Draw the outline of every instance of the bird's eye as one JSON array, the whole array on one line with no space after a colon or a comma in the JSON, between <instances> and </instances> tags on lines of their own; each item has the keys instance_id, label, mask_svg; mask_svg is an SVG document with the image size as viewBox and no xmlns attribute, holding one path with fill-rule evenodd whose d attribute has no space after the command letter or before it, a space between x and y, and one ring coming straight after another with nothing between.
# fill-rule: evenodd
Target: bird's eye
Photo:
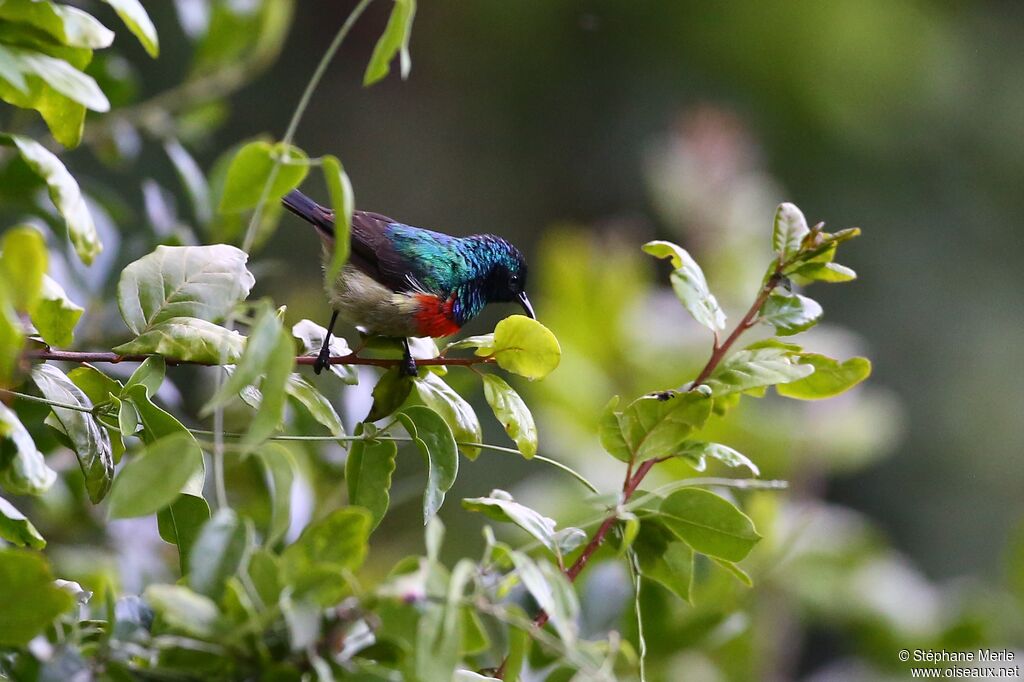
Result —
<instances>
[{"instance_id":1,"label":"bird's eye","mask_svg":"<svg viewBox=\"0 0 1024 682\"><path fill-rule=\"evenodd\" d=\"M512 274L509 279L510 284L516 284L520 281L520 277L516 274Z\"/></svg>"}]
</instances>

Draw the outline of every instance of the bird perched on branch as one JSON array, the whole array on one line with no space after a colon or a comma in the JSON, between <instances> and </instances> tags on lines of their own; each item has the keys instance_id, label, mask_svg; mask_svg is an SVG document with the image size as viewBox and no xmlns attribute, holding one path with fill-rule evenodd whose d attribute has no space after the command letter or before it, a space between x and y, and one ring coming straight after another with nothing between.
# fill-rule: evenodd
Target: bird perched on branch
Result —
<instances>
[{"instance_id":1,"label":"bird perched on branch","mask_svg":"<svg viewBox=\"0 0 1024 682\"><path fill-rule=\"evenodd\" d=\"M527 265L522 253L505 239L492 235L474 235L462 238L404 224L377 213L354 211L351 223L351 246L349 260L335 280L326 284L333 312L324 342L313 369L318 375L329 363L329 343L338 315L374 335L402 338L405 351L402 371L413 376L416 372L416 366L409 349L408 337L442 337L454 334L491 302L518 302L532 319L536 317L526 293ZM285 207L315 227L322 241L325 266L330 262L334 248L334 213L294 189L282 199Z\"/></svg>"}]
</instances>

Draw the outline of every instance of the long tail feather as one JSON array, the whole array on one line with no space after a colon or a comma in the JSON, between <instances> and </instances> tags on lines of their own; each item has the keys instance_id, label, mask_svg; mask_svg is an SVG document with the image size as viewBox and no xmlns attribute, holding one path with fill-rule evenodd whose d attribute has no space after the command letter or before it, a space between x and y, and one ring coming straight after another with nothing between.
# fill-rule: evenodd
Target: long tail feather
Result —
<instances>
[{"instance_id":1,"label":"long tail feather","mask_svg":"<svg viewBox=\"0 0 1024 682\"><path fill-rule=\"evenodd\" d=\"M311 224L325 237L333 239L334 235L334 226L333 211L319 204L298 190L291 190L282 200L283 205L291 212Z\"/></svg>"}]
</instances>

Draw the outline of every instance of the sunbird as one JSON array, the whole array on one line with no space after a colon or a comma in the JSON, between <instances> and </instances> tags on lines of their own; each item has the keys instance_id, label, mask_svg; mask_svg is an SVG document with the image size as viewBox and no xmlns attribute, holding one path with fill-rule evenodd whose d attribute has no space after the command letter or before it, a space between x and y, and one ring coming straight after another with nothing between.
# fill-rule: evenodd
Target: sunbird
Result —
<instances>
[{"instance_id":1,"label":"sunbird","mask_svg":"<svg viewBox=\"0 0 1024 682\"><path fill-rule=\"evenodd\" d=\"M530 318L537 318L526 293L527 263L521 252L504 238L488 234L459 237L408 225L377 213L355 210L352 215L349 259L335 280L326 283L329 302L333 311L322 348L314 365L317 375L330 363L329 342L339 316L370 334L403 339L404 351L402 371L409 375L416 375L416 366L409 347L409 337L445 337L457 332L490 302L517 302ZM315 227L321 239L325 272L334 254L334 212L294 189L281 200L286 208Z\"/></svg>"}]
</instances>

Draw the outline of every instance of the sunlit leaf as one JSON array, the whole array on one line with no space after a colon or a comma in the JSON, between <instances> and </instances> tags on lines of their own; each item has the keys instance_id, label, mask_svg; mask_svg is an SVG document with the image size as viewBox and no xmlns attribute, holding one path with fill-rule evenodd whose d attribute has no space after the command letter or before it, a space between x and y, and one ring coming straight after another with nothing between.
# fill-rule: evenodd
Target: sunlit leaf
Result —
<instances>
[{"instance_id":1,"label":"sunlit leaf","mask_svg":"<svg viewBox=\"0 0 1024 682\"><path fill-rule=\"evenodd\" d=\"M135 334L141 334L158 324L176 318L193 318L213 322L223 319L236 303L246 298L255 281L246 267L248 256L241 250L229 245L219 244L204 246L158 246L155 251L129 264L122 273L118 285L118 304L125 323Z\"/></svg>"},{"instance_id":2,"label":"sunlit leaf","mask_svg":"<svg viewBox=\"0 0 1024 682\"><path fill-rule=\"evenodd\" d=\"M778 385L775 390L781 395L791 398L806 400L815 400L828 398L841 394L860 383L870 376L872 367L868 358L856 357L841 362L820 354L806 353L800 355L800 362L814 368L814 373L798 381Z\"/></svg>"},{"instance_id":3,"label":"sunlit leaf","mask_svg":"<svg viewBox=\"0 0 1024 682\"><path fill-rule=\"evenodd\" d=\"M40 495L51 487L56 479L56 473L46 464L43 454L39 452L31 436L16 414L4 404L0 402L0 485L9 492L18 495Z\"/></svg>"},{"instance_id":4,"label":"sunlit leaf","mask_svg":"<svg viewBox=\"0 0 1024 682\"><path fill-rule=\"evenodd\" d=\"M390 500L389 492L396 464L397 444L392 441L373 441L358 440L352 443L345 466L345 476L349 503L366 508L372 516L371 529L377 526L386 513ZM361 435L361 425L358 430L356 435Z\"/></svg>"},{"instance_id":5,"label":"sunlit leaf","mask_svg":"<svg viewBox=\"0 0 1024 682\"><path fill-rule=\"evenodd\" d=\"M309 170L309 159L302 150L292 145L274 144L264 141L255 141L245 145L236 154L229 167L221 196L220 211L229 213L238 212L257 206L264 197L264 190L274 171L275 159L281 159L265 197L266 202L274 203L302 182Z\"/></svg>"},{"instance_id":6,"label":"sunlit leaf","mask_svg":"<svg viewBox=\"0 0 1024 682\"><path fill-rule=\"evenodd\" d=\"M671 456L692 433L702 428L710 415L712 406L711 394L705 389L686 392L672 392L643 396L633 401L623 412L620 421L625 442L636 461L640 462L654 458Z\"/></svg>"},{"instance_id":7,"label":"sunlit leaf","mask_svg":"<svg viewBox=\"0 0 1024 682\"><path fill-rule=\"evenodd\" d=\"M6 231L0 243L0 271L10 285L13 304L18 311L31 311L39 300L42 292L43 280L48 267L48 255L44 238L36 229L26 226L19 226Z\"/></svg>"},{"instance_id":8,"label":"sunlit leaf","mask_svg":"<svg viewBox=\"0 0 1024 682\"><path fill-rule=\"evenodd\" d=\"M44 274L39 298L29 312L31 321L44 341L51 346L62 347L69 346L73 340L73 331L85 309L72 302L58 282Z\"/></svg>"},{"instance_id":9,"label":"sunlit leaf","mask_svg":"<svg viewBox=\"0 0 1024 682\"><path fill-rule=\"evenodd\" d=\"M303 349L301 355L314 357L318 356L327 332L325 328L307 319L304 319L292 326L292 335L301 342ZM356 385L358 381L358 373L355 367L349 365L331 364L329 370L349 385ZM343 337L332 334L329 346L331 356L344 356L352 353L347 342Z\"/></svg>"},{"instance_id":10,"label":"sunlit leaf","mask_svg":"<svg viewBox=\"0 0 1024 682\"><path fill-rule=\"evenodd\" d=\"M47 184L50 196L55 206L66 222L69 236L80 259L87 264L91 264L102 248L94 223L78 184L58 158L39 143L25 136L0 134L0 143L16 147L22 158L35 173Z\"/></svg>"},{"instance_id":11,"label":"sunlit leaf","mask_svg":"<svg viewBox=\"0 0 1024 682\"><path fill-rule=\"evenodd\" d=\"M793 203L782 203L777 207L773 223L772 246L775 252L785 260L791 257L798 252L804 239L810 231L803 213Z\"/></svg>"},{"instance_id":12,"label":"sunlit leaf","mask_svg":"<svg viewBox=\"0 0 1024 682\"><path fill-rule=\"evenodd\" d=\"M378 40L364 75L363 84L369 86L386 77L390 71L390 64L396 55L400 55L400 66L402 79L407 78L411 69L411 60L408 48L412 25L416 10L416 0L396 0L384 32Z\"/></svg>"},{"instance_id":13,"label":"sunlit leaf","mask_svg":"<svg viewBox=\"0 0 1024 682\"><path fill-rule=\"evenodd\" d=\"M751 520L731 503L718 495L698 488L683 488L673 493L661 502L657 519L674 534L698 552L730 561L741 561L760 539Z\"/></svg>"},{"instance_id":14,"label":"sunlit leaf","mask_svg":"<svg viewBox=\"0 0 1024 682\"><path fill-rule=\"evenodd\" d=\"M528 460L537 453L538 441L537 430L531 413L522 398L501 378L492 374L483 375L484 395L495 416L505 429L510 438L515 442L522 455Z\"/></svg>"},{"instance_id":15,"label":"sunlit leaf","mask_svg":"<svg viewBox=\"0 0 1024 682\"><path fill-rule=\"evenodd\" d=\"M0 496L0 539L20 547L27 546L40 551L46 546L46 542L32 523L8 501Z\"/></svg>"},{"instance_id":16,"label":"sunlit leaf","mask_svg":"<svg viewBox=\"0 0 1024 682\"><path fill-rule=\"evenodd\" d=\"M795 269L790 276L798 283L808 283L816 281L831 283L838 283L851 281L857 278L856 272L850 268L837 263L807 263Z\"/></svg>"},{"instance_id":17,"label":"sunlit leaf","mask_svg":"<svg viewBox=\"0 0 1024 682\"><path fill-rule=\"evenodd\" d=\"M239 333L200 319L189 317L180 317L166 320L155 325L147 331L133 340L113 348L114 352L123 355L144 355L155 354L172 359L211 364L230 363L237 362L243 352L245 340Z\"/></svg>"},{"instance_id":18,"label":"sunlit leaf","mask_svg":"<svg viewBox=\"0 0 1024 682\"><path fill-rule=\"evenodd\" d=\"M687 310L698 323L714 331L724 330L726 323L726 317L716 299L710 290L703 272L700 267L688 252L677 245L666 241L650 241L642 247L644 251L658 258L670 258L675 269L669 277L674 291Z\"/></svg>"},{"instance_id":19,"label":"sunlit leaf","mask_svg":"<svg viewBox=\"0 0 1024 682\"><path fill-rule=\"evenodd\" d=\"M492 347L482 347L477 349L476 354L480 356L493 356L499 366L506 370L530 379L541 379L558 367L561 355L561 349L555 336L539 322L523 315L514 315L504 319L495 327Z\"/></svg>"},{"instance_id":20,"label":"sunlit leaf","mask_svg":"<svg viewBox=\"0 0 1024 682\"><path fill-rule=\"evenodd\" d=\"M77 456L83 472L90 500L95 503L100 501L110 488L114 468L111 442L106 431L89 411L94 407L87 396L62 372L51 365L43 363L33 367L32 378L42 394L51 401L78 406L86 411L53 406L53 413L59 421Z\"/></svg>"},{"instance_id":21,"label":"sunlit leaf","mask_svg":"<svg viewBox=\"0 0 1024 682\"><path fill-rule=\"evenodd\" d=\"M102 0L113 7L118 15L151 57L156 58L159 54L159 44L157 32L149 16L139 0Z\"/></svg>"},{"instance_id":22,"label":"sunlit leaf","mask_svg":"<svg viewBox=\"0 0 1024 682\"><path fill-rule=\"evenodd\" d=\"M761 308L759 320L774 326L777 334L781 336L787 336L799 333L806 330L815 325L823 314L822 307L816 301L798 294L785 294L773 291Z\"/></svg>"},{"instance_id":23,"label":"sunlit leaf","mask_svg":"<svg viewBox=\"0 0 1024 682\"><path fill-rule=\"evenodd\" d=\"M741 392L795 381L806 377L814 372L814 368L809 364L801 364L787 348L760 347L740 350L729 357L715 369L706 383L711 387L714 396L719 397L735 392Z\"/></svg>"},{"instance_id":24,"label":"sunlit leaf","mask_svg":"<svg viewBox=\"0 0 1024 682\"><path fill-rule=\"evenodd\" d=\"M44 0L6 0L0 7L0 19L29 25L48 35L61 44L73 47L97 49L109 47L114 40L114 33L93 17L84 11L77 8Z\"/></svg>"},{"instance_id":25,"label":"sunlit leaf","mask_svg":"<svg viewBox=\"0 0 1024 682\"><path fill-rule=\"evenodd\" d=\"M712 443L697 441L688 441L675 451L674 456L689 460L697 471L703 471L705 467L705 458L711 458L719 461L727 466L735 468L741 466L747 467L754 476L760 476L759 468L747 457L733 448L717 443Z\"/></svg>"},{"instance_id":26,"label":"sunlit leaf","mask_svg":"<svg viewBox=\"0 0 1024 682\"><path fill-rule=\"evenodd\" d=\"M435 515L443 503L446 493L455 482L458 470L458 460L457 447L451 430L442 416L432 409L422 406L412 406L397 415L407 430L426 461L428 466L428 480L424 492L423 512L425 524Z\"/></svg>"},{"instance_id":27,"label":"sunlit leaf","mask_svg":"<svg viewBox=\"0 0 1024 682\"><path fill-rule=\"evenodd\" d=\"M59 615L71 609L76 602L71 594L57 586L45 558L40 554L26 550L0 549L0 604L4 605L3 616L0 620L0 646L24 646L45 628Z\"/></svg>"}]
</instances>

